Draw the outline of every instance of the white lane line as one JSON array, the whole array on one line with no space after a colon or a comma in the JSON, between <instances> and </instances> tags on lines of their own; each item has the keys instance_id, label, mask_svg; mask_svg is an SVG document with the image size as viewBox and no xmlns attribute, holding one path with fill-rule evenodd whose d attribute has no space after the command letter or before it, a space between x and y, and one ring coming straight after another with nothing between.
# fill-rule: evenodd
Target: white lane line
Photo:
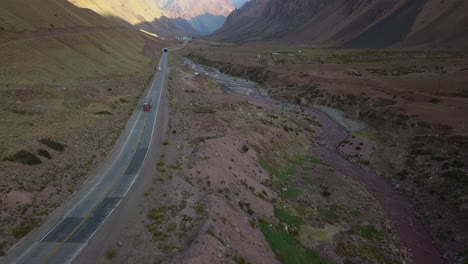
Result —
<instances>
[{"instance_id":1,"label":"white lane line","mask_svg":"<svg viewBox=\"0 0 468 264\"><path fill-rule=\"evenodd\" d=\"M162 79L161 88L159 92L158 104L155 115L155 119L154 121L150 139L148 146L148 149L146 153L143 161L142 164L137 172L136 176L135 176L125 193L123 194L122 199L124 198L131 188L138 177L140 171L148 156L149 151L152 144L153 137L155 128L156 126L158 114L160 106L161 96L162 98L162 92L164 88L164 85L167 67L167 63L166 63L163 74ZM166 60L167 58L167 53L165 58Z\"/></svg>"},{"instance_id":2,"label":"white lane line","mask_svg":"<svg viewBox=\"0 0 468 264\"><path fill-rule=\"evenodd\" d=\"M68 217L72 212L74 210L91 194L104 179L106 174L110 172L110 168L114 167L118 159L122 156L125 148L126 150L129 140L134 132L136 126L142 113L140 109L130 132L126 139L123 147L118 155L114 160L109 168L104 175L104 176L99 179L96 183L88 192L85 196L76 203L74 205L71 209L67 211L58 223L53 226L48 232L32 245L15 260L14 263L17 263L33 250L34 246L35 248L39 242L42 242L44 238L45 238L60 224L64 221L64 219ZM155 83L157 79L157 74L154 79L150 88L147 93L146 98L149 96L153 89ZM160 65L161 61L157 64ZM140 104L137 105L138 109ZM137 101L140 102L140 100Z\"/></svg>"},{"instance_id":3,"label":"white lane line","mask_svg":"<svg viewBox=\"0 0 468 264\"><path fill-rule=\"evenodd\" d=\"M78 250L66 263L67 264L72 263L75 258L80 254L88 243L91 238L97 233L100 228L109 218L127 194L131 188L138 177L140 172L141 168L145 162L153 139L154 131L156 126L158 114L160 106L160 103L164 86L167 68L167 63L166 66L163 71L162 73L163 73L162 79L161 88L159 92L158 105L155 114L155 118L153 124L151 135L147 152L141 166L140 167L136 175L129 186L126 191L115 206L112 209L106 217L101 223L94 231L88 239L83 243ZM167 54L165 58L166 60L167 56ZM156 77L155 80L157 79ZM154 81L153 84L154 86Z\"/></svg>"}]
</instances>

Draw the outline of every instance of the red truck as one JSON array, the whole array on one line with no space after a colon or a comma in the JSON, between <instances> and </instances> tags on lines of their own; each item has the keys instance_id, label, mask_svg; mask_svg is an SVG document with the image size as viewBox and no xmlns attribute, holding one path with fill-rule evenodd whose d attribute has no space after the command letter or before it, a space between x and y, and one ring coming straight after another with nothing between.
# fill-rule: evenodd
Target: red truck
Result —
<instances>
[{"instance_id":1,"label":"red truck","mask_svg":"<svg viewBox=\"0 0 468 264\"><path fill-rule=\"evenodd\" d=\"M143 104L143 110L144 112L148 112L150 111L152 107L151 103L151 99L147 99Z\"/></svg>"}]
</instances>

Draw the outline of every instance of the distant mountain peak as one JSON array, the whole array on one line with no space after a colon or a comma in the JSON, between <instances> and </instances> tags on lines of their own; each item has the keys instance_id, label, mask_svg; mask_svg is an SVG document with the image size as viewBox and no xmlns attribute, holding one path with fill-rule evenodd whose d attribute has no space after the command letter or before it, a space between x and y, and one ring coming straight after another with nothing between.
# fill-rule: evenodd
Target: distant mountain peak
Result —
<instances>
[{"instance_id":1,"label":"distant mountain peak","mask_svg":"<svg viewBox=\"0 0 468 264\"><path fill-rule=\"evenodd\" d=\"M200 34L205 35L215 31L223 25L227 16L236 8L232 0L151 0L163 11L164 15L172 19L183 19L189 22ZM236 0L237 5L238 4L247 0Z\"/></svg>"}]
</instances>

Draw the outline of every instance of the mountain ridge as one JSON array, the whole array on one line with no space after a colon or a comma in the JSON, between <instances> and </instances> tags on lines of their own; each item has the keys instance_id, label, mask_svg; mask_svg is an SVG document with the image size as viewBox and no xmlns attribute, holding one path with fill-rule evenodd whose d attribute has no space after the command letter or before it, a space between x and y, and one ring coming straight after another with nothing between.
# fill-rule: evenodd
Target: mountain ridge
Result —
<instances>
[{"instance_id":1,"label":"mountain ridge","mask_svg":"<svg viewBox=\"0 0 468 264\"><path fill-rule=\"evenodd\" d=\"M244 42L249 41L276 41L290 43L323 46L373 48L396 47L444 47L467 48L468 18L468 7L463 0L453 0L441 2L434 0L397 0L393 1L375 0L354 0L350 1L338 0L325 1L321 0L305 1L293 0L284 1L276 0L253 0L231 14L222 28L212 34L213 39L224 41Z\"/></svg>"}]
</instances>

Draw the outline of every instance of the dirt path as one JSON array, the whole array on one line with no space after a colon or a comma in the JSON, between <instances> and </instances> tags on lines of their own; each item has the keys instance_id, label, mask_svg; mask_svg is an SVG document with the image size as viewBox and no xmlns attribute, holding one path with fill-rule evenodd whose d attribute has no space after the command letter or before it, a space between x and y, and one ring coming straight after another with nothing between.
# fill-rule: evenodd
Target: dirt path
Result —
<instances>
[{"instance_id":1,"label":"dirt path","mask_svg":"<svg viewBox=\"0 0 468 264\"><path fill-rule=\"evenodd\" d=\"M446 263L437 247L434 245L432 239L421 221L417 216L414 209L404 198L382 175L379 175L372 171L366 170L346 160L337 149L338 145L349 136L347 130L320 109L311 107L305 107L304 109L315 116L320 122L322 127L322 132L318 139L318 143L315 147L315 151L321 160L333 167L338 171L357 180L365 185L367 189L379 202L382 207L387 213L390 220L394 222L402 243L406 247L410 250L413 257L414 263ZM244 94L252 99L275 104L281 104L282 102L270 98L262 97L260 92L251 92L256 89L255 83L244 80L223 74L218 71L212 72L207 71L190 61L186 62L195 70L203 74L209 75L224 86L226 92ZM241 85L244 89L238 89Z\"/></svg>"}]
</instances>

